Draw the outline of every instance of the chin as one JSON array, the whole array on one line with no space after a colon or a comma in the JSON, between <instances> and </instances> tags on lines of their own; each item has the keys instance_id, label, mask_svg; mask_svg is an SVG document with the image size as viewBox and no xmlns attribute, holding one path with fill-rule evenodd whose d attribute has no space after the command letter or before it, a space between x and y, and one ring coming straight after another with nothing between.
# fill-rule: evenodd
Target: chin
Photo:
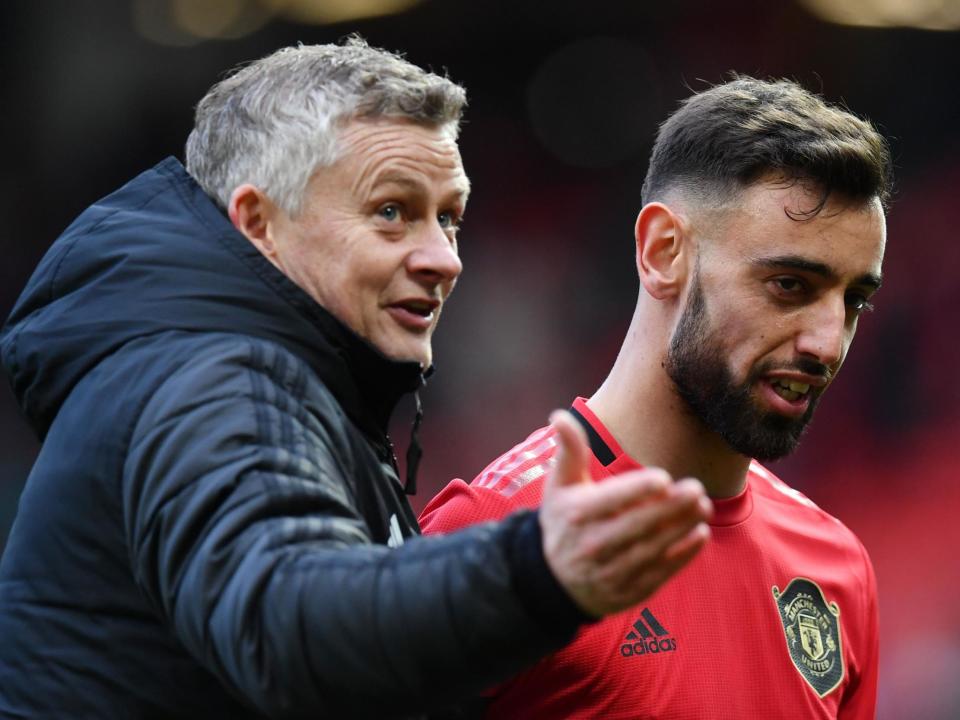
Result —
<instances>
[{"instance_id":1,"label":"chin","mask_svg":"<svg viewBox=\"0 0 960 720\"><path fill-rule=\"evenodd\" d=\"M374 332L363 335L381 354L394 361L420 363L425 370L432 363L432 333L426 332L410 332L394 331L392 332Z\"/></svg>"},{"instance_id":2,"label":"chin","mask_svg":"<svg viewBox=\"0 0 960 720\"><path fill-rule=\"evenodd\" d=\"M417 353L410 357L409 360L420 363L424 369L424 370L432 365L432 353L429 348L427 350Z\"/></svg>"},{"instance_id":3,"label":"chin","mask_svg":"<svg viewBox=\"0 0 960 720\"><path fill-rule=\"evenodd\" d=\"M379 348L382 353L391 359L402 362L415 362L420 364L425 369L431 365L432 359L432 353L430 348L411 347L407 346L405 347Z\"/></svg>"}]
</instances>

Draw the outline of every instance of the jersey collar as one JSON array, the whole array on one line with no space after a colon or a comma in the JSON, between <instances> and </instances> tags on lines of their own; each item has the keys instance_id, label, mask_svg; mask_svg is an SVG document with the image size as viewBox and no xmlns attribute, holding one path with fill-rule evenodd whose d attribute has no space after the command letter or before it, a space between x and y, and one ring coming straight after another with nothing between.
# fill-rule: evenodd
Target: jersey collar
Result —
<instances>
[{"instance_id":1,"label":"jersey collar","mask_svg":"<svg viewBox=\"0 0 960 720\"><path fill-rule=\"evenodd\" d=\"M594 470L600 470L593 475L604 477L631 470L640 469L644 467L625 452L596 415L588 407L586 398L577 396L569 410L586 431L592 454L591 462L595 465ZM711 526L718 527L734 525L744 521L751 515L753 508L753 498L751 488L753 472L751 467L743 490L736 496L729 498L711 498L714 506L714 515L710 522Z\"/></svg>"}]
</instances>

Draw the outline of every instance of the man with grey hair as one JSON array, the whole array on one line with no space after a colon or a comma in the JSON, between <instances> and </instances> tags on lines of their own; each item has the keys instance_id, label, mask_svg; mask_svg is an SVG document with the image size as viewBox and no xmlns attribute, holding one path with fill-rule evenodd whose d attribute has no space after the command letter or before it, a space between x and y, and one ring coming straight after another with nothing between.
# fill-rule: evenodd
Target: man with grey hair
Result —
<instances>
[{"instance_id":1,"label":"man with grey hair","mask_svg":"<svg viewBox=\"0 0 960 720\"><path fill-rule=\"evenodd\" d=\"M692 558L705 541L709 503L695 480L673 484L663 471L642 469L594 486L584 478L585 437L568 414L554 418L560 454L539 510L445 537L423 538L403 492L413 491L417 443L402 484L385 428L398 397L419 388L432 359L431 339L441 308L461 270L455 239L469 189L455 141L465 92L453 83L354 39L343 45L286 48L226 78L202 99L187 147L187 170L170 158L86 210L53 245L25 289L0 338L3 362L26 415L45 443L25 489L0 570L0 715L16 717L129 718L184 717L384 717L445 710L563 645L583 623L637 603Z\"/></svg>"}]
</instances>

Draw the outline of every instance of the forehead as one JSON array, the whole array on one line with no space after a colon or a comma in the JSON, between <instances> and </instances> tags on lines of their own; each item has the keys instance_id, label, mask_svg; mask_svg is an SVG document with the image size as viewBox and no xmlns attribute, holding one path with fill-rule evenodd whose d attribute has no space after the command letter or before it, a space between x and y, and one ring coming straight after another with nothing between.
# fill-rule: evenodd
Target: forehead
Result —
<instances>
[{"instance_id":1,"label":"forehead","mask_svg":"<svg viewBox=\"0 0 960 720\"><path fill-rule=\"evenodd\" d=\"M771 257L794 257L825 265L840 277L849 278L871 275L879 277L885 248L886 232L884 213L878 200L854 203L831 196L821 211L815 215L808 214L820 201L819 194L798 184L786 186L782 183L760 182L747 187L735 201L725 208L710 213L713 219L706 222L714 227L703 234L709 238L700 245L704 255L718 254L729 259L756 260Z\"/></svg>"},{"instance_id":2,"label":"forehead","mask_svg":"<svg viewBox=\"0 0 960 720\"><path fill-rule=\"evenodd\" d=\"M393 118L353 119L341 127L338 137L340 150L338 163L351 177L353 190L360 192L369 192L386 183L414 185L445 194L457 194L465 200L469 192L469 182L465 173L452 126L438 126L424 125L410 120Z\"/></svg>"}]
</instances>

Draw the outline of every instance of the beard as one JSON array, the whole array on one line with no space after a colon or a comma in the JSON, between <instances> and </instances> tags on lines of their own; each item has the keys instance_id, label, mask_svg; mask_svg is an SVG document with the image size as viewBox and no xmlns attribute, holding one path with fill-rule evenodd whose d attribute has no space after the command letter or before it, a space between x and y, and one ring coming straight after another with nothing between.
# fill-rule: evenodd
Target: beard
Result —
<instances>
[{"instance_id":1,"label":"beard","mask_svg":"<svg viewBox=\"0 0 960 720\"><path fill-rule=\"evenodd\" d=\"M721 354L721 344L709 326L705 301L698 275L694 276L691 292L669 347L665 368L677 391L693 414L712 432L718 435L737 453L760 460L773 460L784 457L795 449L811 418L819 397L812 394L808 409L801 417L793 418L759 408L751 395L751 388L758 379L772 370L789 368L829 378L829 369L821 363L803 358L791 364L762 363L753 368L744 382L738 384Z\"/></svg>"}]
</instances>

